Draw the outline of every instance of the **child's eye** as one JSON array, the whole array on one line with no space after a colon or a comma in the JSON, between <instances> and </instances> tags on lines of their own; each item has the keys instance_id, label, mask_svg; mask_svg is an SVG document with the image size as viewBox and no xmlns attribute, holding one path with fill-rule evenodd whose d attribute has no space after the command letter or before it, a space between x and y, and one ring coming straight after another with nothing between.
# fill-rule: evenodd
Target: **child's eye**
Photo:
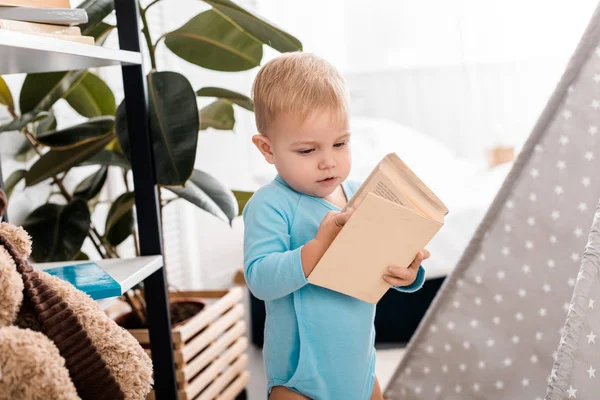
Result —
<instances>
[{"instance_id":1,"label":"child's eye","mask_svg":"<svg viewBox=\"0 0 600 400\"><path fill-rule=\"evenodd\" d=\"M303 154L309 154L313 152L315 150L313 149L308 149L304 150L299 150L298 153Z\"/></svg>"},{"instance_id":2,"label":"child's eye","mask_svg":"<svg viewBox=\"0 0 600 400\"><path fill-rule=\"evenodd\" d=\"M342 147L347 144L345 143L347 142L340 142L342 143L338 143L334 144L334 147Z\"/></svg>"}]
</instances>

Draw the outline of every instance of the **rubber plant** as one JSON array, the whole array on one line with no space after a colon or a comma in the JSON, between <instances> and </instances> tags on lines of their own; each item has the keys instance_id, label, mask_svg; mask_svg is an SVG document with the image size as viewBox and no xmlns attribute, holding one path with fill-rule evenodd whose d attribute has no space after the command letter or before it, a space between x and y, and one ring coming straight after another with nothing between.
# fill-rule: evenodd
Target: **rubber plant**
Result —
<instances>
[{"instance_id":1,"label":"rubber plant","mask_svg":"<svg viewBox=\"0 0 600 400\"><path fill-rule=\"evenodd\" d=\"M124 103L117 105L112 90L100 77L87 70L27 74L18 98L18 111L13 97L4 80L0 76L0 104L6 107L13 119L0 127L0 132L19 131L25 144L18 156L22 160L35 159L29 169L17 170L6 179L6 188L9 196L19 182L24 181L26 189L49 180L60 200L53 194L46 203L29 214L23 224L36 243L31 258L37 262L89 259L81 250L84 240L89 239L101 258L119 257L116 247L132 235L139 253L135 229L133 188L128 186L128 176L131 172ZM154 39L146 17L149 10L158 3L177 0L155 0L144 6L138 2L143 37L150 57L151 69L147 76L149 100L149 128L153 147L159 193L167 189L173 198L161 201L161 207L174 198L180 198L229 223L238 215L250 193L232 191L207 173L194 169L199 132L208 129L231 130L235 125L234 106L253 112L253 105L249 96L210 85L194 89L186 76L176 71L158 70L156 63L159 42L165 41L159 51L167 51L201 68L229 72L245 71L259 66L263 56L263 46L267 45L280 52L301 51L303 46L296 38L229 0L204 0L211 8L194 16L181 26ZM86 0L78 7L87 10L89 21L80 26L83 35L93 36L100 47L115 27L103 21L114 9L113 0ZM90 221L100 193L107 180L109 167L121 169L127 190L112 201L104 227L97 227ZM78 113L87 119L83 122L58 130L53 106L62 98ZM70 170L91 165L98 168L69 192L63 182ZM198 110L198 97L214 98L212 103ZM129 292L128 301L134 300Z\"/></svg>"}]
</instances>

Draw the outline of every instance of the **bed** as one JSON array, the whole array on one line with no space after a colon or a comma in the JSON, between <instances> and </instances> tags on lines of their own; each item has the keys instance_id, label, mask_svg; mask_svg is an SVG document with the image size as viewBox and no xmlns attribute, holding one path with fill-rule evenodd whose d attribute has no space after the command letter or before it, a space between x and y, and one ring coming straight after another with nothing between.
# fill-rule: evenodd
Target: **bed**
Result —
<instances>
[{"instance_id":1,"label":"bed","mask_svg":"<svg viewBox=\"0 0 600 400\"><path fill-rule=\"evenodd\" d=\"M363 180L384 155L395 151L405 163L435 192L450 210L443 227L427 247L432 256L422 264L427 272L427 281L421 290L411 295L390 290L378 304L375 325L378 343L405 343L409 340L444 280L454 267L513 164L507 163L489 169L486 164L465 160L455 156L449 148L421 133L390 120L354 117L351 122L353 161L351 179ZM252 342L262 346L264 321L264 303L251 295ZM271 175L256 174L257 181L266 182Z\"/></svg>"}]
</instances>

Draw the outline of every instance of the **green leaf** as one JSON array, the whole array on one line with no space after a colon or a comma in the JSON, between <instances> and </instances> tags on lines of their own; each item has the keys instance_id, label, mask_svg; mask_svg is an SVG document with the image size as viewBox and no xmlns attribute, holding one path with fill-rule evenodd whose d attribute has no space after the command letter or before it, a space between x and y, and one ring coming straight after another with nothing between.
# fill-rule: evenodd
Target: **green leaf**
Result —
<instances>
[{"instance_id":1,"label":"green leaf","mask_svg":"<svg viewBox=\"0 0 600 400\"><path fill-rule=\"evenodd\" d=\"M81 251L80 251L71 259L74 261L84 261L89 260L89 256L85 253Z\"/></svg>"},{"instance_id":2,"label":"green leaf","mask_svg":"<svg viewBox=\"0 0 600 400\"><path fill-rule=\"evenodd\" d=\"M7 198L10 198L10 196L16 185L24 178L27 171L22 169L14 171L6 180L5 183L5 191Z\"/></svg>"},{"instance_id":3,"label":"green leaf","mask_svg":"<svg viewBox=\"0 0 600 400\"><path fill-rule=\"evenodd\" d=\"M285 32L266 20L265 18L256 16L229 0L203 0L207 3L232 20L237 24L245 31L259 40L280 52L301 51L303 46L300 41L293 36Z\"/></svg>"},{"instance_id":4,"label":"green leaf","mask_svg":"<svg viewBox=\"0 0 600 400\"><path fill-rule=\"evenodd\" d=\"M73 89L65 99L80 115L90 118L105 115L114 115L116 110L115 98L113 92L105 82L95 74L88 72L84 79Z\"/></svg>"},{"instance_id":5,"label":"green leaf","mask_svg":"<svg viewBox=\"0 0 600 400\"><path fill-rule=\"evenodd\" d=\"M57 72L28 74L25 79L21 90L19 102L20 106L20 110L22 114L32 111L46 111L57 101L62 98L67 97L72 90L83 80L88 72L84 70L77 71Z\"/></svg>"},{"instance_id":6,"label":"green leaf","mask_svg":"<svg viewBox=\"0 0 600 400\"><path fill-rule=\"evenodd\" d=\"M101 22L91 29L86 35L91 36L95 38L95 44L98 46L102 46L105 42L108 37L109 33L116 27L107 23Z\"/></svg>"},{"instance_id":7,"label":"green leaf","mask_svg":"<svg viewBox=\"0 0 600 400\"><path fill-rule=\"evenodd\" d=\"M213 87L206 87L199 89L195 94L200 97L215 97L221 99L227 100L231 102L252 112L254 111L254 106L252 100L248 97L242 94L236 92L221 88Z\"/></svg>"},{"instance_id":8,"label":"green leaf","mask_svg":"<svg viewBox=\"0 0 600 400\"><path fill-rule=\"evenodd\" d=\"M8 107L9 108L14 108L14 104L12 95L5 81L1 76L0 78L0 104L2 104Z\"/></svg>"},{"instance_id":9,"label":"green leaf","mask_svg":"<svg viewBox=\"0 0 600 400\"><path fill-rule=\"evenodd\" d=\"M81 163L80 164L81 166L92 165L96 165L115 166L127 169L131 169L131 166L124 154L110 150L103 150L89 158Z\"/></svg>"},{"instance_id":10,"label":"green leaf","mask_svg":"<svg viewBox=\"0 0 600 400\"><path fill-rule=\"evenodd\" d=\"M29 123L35 120L38 113L37 111L33 112L29 112L24 114L20 116L16 119L6 124L0 126L0 132L11 131L19 131Z\"/></svg>"},{"instance_id":11,"label":"green leaf","mask_svg":"<svg viewBox=\"0 0 600 400\"><path fill-rule=\"evenodd\" d=\"M50 203L43 205L31 213L24 222L23 226L32 237L33 244L31 257L37 262L46 262L70 260L78 254L90 228L90 213L86 202L80 199L74 199L66 205L61 205Z\"/></svg>"},{"instance_id":12,"label":"green leaf","mask_svg":"<svg viewBox=\"0 0 600 400\"><path fill-rule=\"evenodd\" d=\"M83 24L79 25L83 35L90 35L90 32L99 24L101 24L101 21L114 10L114 0L85 0L76 8L85 9L88 16L88 22Z\"/></svg>"},{"instance_id":13,"label":"green leaf","mask_svg":"<svg viewBox=\"0 0 600 400\"><path fill-rule=\"evenodd\" d=\"M77 197L81 198L87 201L92 199L98 195L105 183L107 178L108 170L108 166L101 166L99 170L89 176L82 181L76 188L73 195Z\"/></svg>"},{"instance_id":14,"label":"green leaf","mask_svg":"<svg viewBox=\"0 0 600 400\"><path fill-rule=\"evenodd\" d=\"M52 131L37 136L38 141L43 144L58 149L66 149L92 141L99 140L97 139L114 131L114 117L110 116L94 117L85 122L59 131Z\"/></svg>"},{"instance_id":15,"label":"green leaf","mask_svg":"<svg viewBox=\"0 0 600 400\"><path fill-rule=\"evenodd\" d=\"M78 165L100 151L111 141L114 136L112 132L91 142L86 142L80 145L64 150L57 150L53 149L42 155L26 174L26 186L32 186L58 174L70 168Z\"/></svg>"},{"instance_id":16,"label":"green leaf","mask_svg":"<svg viewBox=\"0 0 600 400\"><path fill-rule=\"evenodd\" d=\"M126 192L117 198L111 206L107 217L105 229L105 237L111 245L116 246L123 242L125 240L132 234L134 227L134 222L133 207L135 203L135 197L133 192Z\"/></svg>"},{"instance_id":17,"label":"green leaf","mask_svg":"<svg viewBox=\"0 0 600 400\"><path fill-rule=\"evenodd\" d=\"M248 35L218 13L213 10L208 10L197 15L175 31L170 32L165 35L165 45L176 55L189 62L208 69L223 71L241 71L248 70L260 65L263 53L261 44Z\"/></svg>"},{"instance_id":18,"label":"green leaf","mask_svg":"<svg viewBox=\"0 0 600 400\"><path fill-rule=\"evenodd\" d=\"M187 78L181 74L169 71L151 72L148 77L149 109L150 119L149 126L153 149L157 183L163 185L181 185L188 180L192 173L195 161L199 127L199 119L195 94ZM124 101L117 109L115 124L118 140L124 154L129 155L129 141L125 105Z\"/></svg>"},{"instance_id":19,"label":"green leaf","mask_svg":"<svg viewBox=\"0 0 600 400\"><path fill-rule=\"evenodd\" d=\"M235 122L234 113L232 105L228 100L217 100L200 110L200 130L204 130L210 127L215 129L224 130L229 130L233 129Z\"/></svg>"},{"instance_id":20,"label":"green leaf","mask_svg":"<svg viewBox=\"0 0 600 400\"><path fill-rule=\"evenodd\" d=\"M232 192L221 183L213 177L204 172L195 169L190 179L184 187L165 187L169 190L200 208L221 219L230 223L238 214L238 203Z\"/></svg>"},{"instance_id":21,"label":"green leaf","mask_svg":"<svg viewBox=\"0 0 600 400\"><path fill-rule=\"evenodd\" d=\"M57 125L57 121L52 108L47 112L41 112L36 118L34 122L33 132L37 135L42 135L47 132L55 130Z\"/></svg>"},{"instance_id":22,"label":"green leaf","mask_svg":"<svg viewBox=\"0 0 600 400\"><path fill-rule=\"evenodd\" d=\"M255 192L238 191L234 190L233 193L237 201L238 205L239 213L238 211L238 216L241 216L244 208L247 203L250 199L254 193Z\"/></svg>"},{"instance_id":23,"label":"green leaf","mask_svg":"<svg viewBox=\"0 0 600 400\"><path fill-rule=\"evenodd\" d=\"M37 154L35 150L27 143L27 144L23 145L23 147L19 149L18 153L15 156L15 160L19 162L25 163L28 162L34 158Z\"/></svg>"}]
</instances>

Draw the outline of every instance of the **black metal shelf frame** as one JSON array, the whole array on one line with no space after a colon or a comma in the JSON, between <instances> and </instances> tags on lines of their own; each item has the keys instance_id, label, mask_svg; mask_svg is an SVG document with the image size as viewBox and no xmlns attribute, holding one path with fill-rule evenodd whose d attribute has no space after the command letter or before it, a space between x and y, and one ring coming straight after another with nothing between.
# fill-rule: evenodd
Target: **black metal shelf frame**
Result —
<instances>
[{"instance_id":1,"label":"black metal shelf frame","mask_svg":"<svg viewBox=\"0 0 600 400\"><path fill-rule=\"evenodd\" d=\"M131 160L135 189L135 199L141 256L164 255L161 233L158 190L156 182L154 161L148 126L149 122L147 87L146 77L142 65L122 65L122 76L131 154ZM177 398L177 389L169 307L168 290L166 282L164 259L163 266L143 281L148 313L148 323L154 374L154 385L155 397L159 400ZM120 49L140 52L139 22L140 18L136 0L114 0ZM0 161L0 187L4 188L2 172ZM5 214L4 220L8 220Z\"/></svg>"}]
</instances>

